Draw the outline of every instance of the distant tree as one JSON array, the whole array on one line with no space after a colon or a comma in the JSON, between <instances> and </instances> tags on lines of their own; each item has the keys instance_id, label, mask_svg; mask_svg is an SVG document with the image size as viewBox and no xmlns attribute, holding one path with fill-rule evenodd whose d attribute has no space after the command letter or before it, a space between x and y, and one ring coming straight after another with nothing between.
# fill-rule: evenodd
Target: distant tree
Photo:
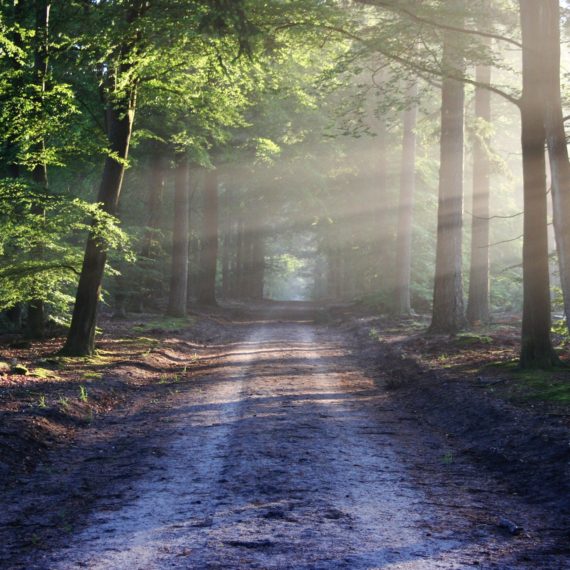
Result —
<instances>
[{"instance_id":1,"label":"distant tree","mask_svg":"<svg viewBox=\"0 0 570 570\"><path fill-rule=\"evenodd\" d=\"M190 201L189 168L188 158L185 152L178 152L174 160L175 169L174 184L175 188L174 205L174 223L173 228L171 274L167 314L176 317L186 316L187 310L189 260L189 215Z\"/></svg>"},{"instance_id":2,"label":"distant tree","mask_svg":"<svg viewBox=\"0 0 570 570\"><path fill-rule=\"evenodd\" d=\"M453 41L453 35L444 31L442 65L445 75L442 81L441 133L436 263L432 320L429 332L454 334L465 325L462 276L462 234L463 186L464 126L464 83L459 79L453 78L463 76L464 61L461 42Z\"/></svg>"},{"instance_id":3,"label":"distant tree","mask_svg":"<svg viewBox=\"0 0 570 570\"><path fill-rule=\"evenodd\" d=\"M490 228L490 185L491 163L489 145L489 131L491 123L491 92L483 86L476 86L475 91L475 131L473 145L473 174L471 240L471 250L468 299L466 315L470 325L488 322L490 314L489 252ZM476 80L482 85L489 85L491 81L491 67L487 65L478 65L476 72Z\"/></svg>"},{"instance_id":4,"label":"distant tree","mask_svg":"<svg viewBox=\"0 0 570 570\"><path fill-rule=\"evenodd\" d=\"M50 0L35 0L34 67L34 81L36 88L36 94L37 104L40 109L43 105L43 101L46 89L46 83L48 75L49 53L49 24L51 5ZM32 338L42 338L45 333L45 307L43 296L39 292L38 296L29 302L27 314L27 334ZM37 144L35 149L38 159L32 170L32 179L39 190L47 194L48 190L48 177L47 164L45 158L45 141L43 137ZM43 257L43 246L39 243L36 253L39 259ZM44 214L38 204L34 212L41 218Z\"/></svg>"},{"instance_id":5,"label":"distant tree","mask_svg":"<svg viewBox=\"0 0 570 570\"><path fill-rule=\"evenodd\" d=\"M401 315L409 315L412 309L410 288L411 282L411 267L413 220L413 212L415 188L416 166L416 136L415 131L417 119L417 100L418 90L417 83L415 82L409 87L407 95L410 102L408 107L403 114L402 157L400 179L400 190L398 212L398 226L396 244L397 284L397 312Z\"/></svg>"},{"instance_id":6,"label":"distant tree","mask_svg":"<svg viewBox=\"0 0 570 570\"><path fill-rule=\"evenodd\" d=\"M203 193L203 209L202 242L200 266L200 279L198 295L198 302L203 305L215 306L217 304L216 299L216 279L218 255L218 243L219 237L218 233L219 223L218 172L214 169L207 171L204 176Z\"/></svg>"}]
</instances>

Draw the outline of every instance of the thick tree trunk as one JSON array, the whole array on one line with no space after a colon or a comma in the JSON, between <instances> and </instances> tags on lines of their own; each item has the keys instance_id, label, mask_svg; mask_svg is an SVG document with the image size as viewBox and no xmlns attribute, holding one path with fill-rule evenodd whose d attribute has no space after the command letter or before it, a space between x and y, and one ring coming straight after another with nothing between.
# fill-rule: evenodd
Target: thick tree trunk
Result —
<instances>
[{"instance_id":1,"label":"thick tree trunk","mask_svg":"<svg viewBox=\"0 0 570 570\"><path fill-rule=\"evenodd\" d=\"M444 76L442 84L442 102L439 191L436 266L432 322L429 332L438 333L454 334L465 325L462 277L462 219L463 197L464 88L463 82ZM452 74L461 74L464 64L458 47L451 43L447 32L444 39L443 56L443 67L446 72Z\"/></svg>"},{"instance_id":2,"label":"thick tree trunk","mask_svg":"<svg viewBox=\"0 0 570 570\"><path fill-rule=\"evenodd\" d=\"M174 215L171 276L167 314L176 317L184 317L187 313L189 256L189 207L190 195L188 159L185 153L175 156L175 182Z\"/></svg>"},{"instance_id":3,"label":"thick tree trunk","mask_svg":"<svg viewBox=\"0 0 570 570\"><path fill-rule=\"evenodd\" d=\"M401 315L408 315L412 312L410 291L411 279L411 253L413 222L413 210L415 189L416 145L416 136L415 131L417 119L417 85L413 84L408 90L407 96L411 102L409 107L403 114L402 165L401 163L400 190L398 213L397 246L396 253L396 312Z\"/></svg>"},{"instance_id":4,"label":"thick tree trunk","mask_svg":"<svg viewBox=\"0 0 570 570\"><path fill-rule=\"evenodd\" d=\"M544 4L546 29L543 38L545 44L546 54L543 61L544 71L547 77L543 86L546 90L546 136L550 167L552 188L553 218L557 247L561 286L563 293L566 322L570 331L570 164L562 108L560 74L560 6L558 0L545 0Z\"/></svg>"},{"instance_id":5,"label":"thick tree trunk","mask_svg":"<svg viewBox=\"0 0 570 570\"><path fill-rule=\"evenodd\" d=\"M204 188L204 197L203 206L204 210L202 234L202 245L201 266L200 289L198 299L199 303L205 305L216 305L216 280L218 249L218 179L216 170L208 170L205 175Z\"/></svg>"},{"instance_id":6,"label":"thick tree trunk","mask_svg":"<svg viewBox=\"0 0 570 570\"><path fill-rule=\"evenodd\" d=\"M35 82L38 88L38 96L43 101L46 85L46 80L48 69L49 45L49 20L51 5L50 0L35 0L35 43L34 66ZM39 297L29 302L27 310L27 336L31 338L42 338L45 334L45 302ZM41 160L33 169L32 178L37 188L47 192L48 186L47 166L42 155ZM36 257L41 260L44 256L44 249L40 244L35 253ZM45 144L43 140L35 150L41 155L45 150ZM36 207L33 212L43 217L44 211L43 207Z\"/></svg>"},{"instance_id":7,"label":"thick tree trunk","mask_svg":"<svg viewBox=\"0 0 570 570\"><path fill-rule=\"evenodd\" d=\"M472 233L469 289L467 309L467 320L470 325L488 322L490 313L489 304L489 265L490 213L489 205L491 164L488 149L488 139L483 139L483 133L491 121L491 92L485 88L477 87L475 93L475 116L479 131L475 136L473 151L473 187L472 210ZM479 83L490 84L491 78L491 66L478 66L476 72L476 78Z\"/></svg>"},{"instance_id":8,"label":"thick tree trunk","mask_svg":"<svg viewBox=\"0 0 570 570\"><path fill-rule=\"evenodd\" d=\"M78 356L91 355L94 351L94 346L97 312L107 254L105 244L91 231L88 237L81 274L79 281L71 324L66 342L62 350L62 354ZM113 216L116 212L125 170L124 163L127 159L134 117L134 94L122 103L122 105L108 108L106 114L107 129L111 152L120 159L116 160L110 155L105 160L104 168L97 198L97 202L102 204L103 210Z\"/></svg>"},{"instance_id":9,"label":"thick tree trunk","mask_svg":"<svg viewBox=\"0 0 570 570\"><path fill-rule=\"evenodd\" d=\"M547 193L544 149L546 134L545 129L546 107L544 88L545 74L544 42L545 38L545 3L532 0L519 0L523 46L523 91L521 101L522 144L524 188L523 297L523 316L520 363L523 368L549 368L558 363L558 359L552 347L550 334L551 316L548 253L547 214Z\"/></svg>"}]
</instances>

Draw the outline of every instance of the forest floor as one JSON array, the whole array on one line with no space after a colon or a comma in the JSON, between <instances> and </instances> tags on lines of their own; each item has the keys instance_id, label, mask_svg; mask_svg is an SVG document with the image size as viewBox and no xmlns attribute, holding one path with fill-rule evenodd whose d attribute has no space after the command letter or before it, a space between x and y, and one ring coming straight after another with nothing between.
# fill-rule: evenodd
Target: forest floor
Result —
<instances>
[{"instance_id":1,"label":"forest floor","mask_svg":"<svg viewBox=\"0 0 570 570\"><path fill-rule=\"evenodd\" d=\"M570 408L568 372L522 374L513 366L518 335L513 323L504 322L485 331L454 337L425 337L420 319L397 323L350 309L268 303L249 307L228 307L176 321L145 314L126 321L104 320L97 358L77 360L52 357L62 339L25 346L7 341L0 349L3 358L16 359L28 372L0 377L0 473L4 482L0 506L0 567L13 569L161 569L166 568L433 569L437 568L560 569L570 567Z\"/></svg>"}]
</instances>

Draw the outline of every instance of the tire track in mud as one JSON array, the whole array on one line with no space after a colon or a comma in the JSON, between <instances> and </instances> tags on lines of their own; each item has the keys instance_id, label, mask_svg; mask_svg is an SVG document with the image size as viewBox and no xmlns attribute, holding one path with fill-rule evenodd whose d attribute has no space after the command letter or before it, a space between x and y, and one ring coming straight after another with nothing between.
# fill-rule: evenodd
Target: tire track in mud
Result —
<instances>
[{"instance_id":1,"label":"tire track in mud","mask_svg":"<svg viewBox=\"0 0 570 570\"><path fill-rule=\"evenodd\" d=\"M278 569L454 569L475 567L508 569L541 568L533 564L526 567L519 554L536 545L529 537L518 537L516 544L485 523L498 508L498 490L486 487L476 500L463 490L473 473L456 483L446 481L445 469L436 462L426 463L421 474L414 468L431 443L412 420L394 409L388 395L360 370L357 359L343 348L347 339L325 329L306 324L274 323L255 329L245 342L224 352L223 366L190 387L174 413L176 434L166 441L148 474L136 483L133 501L95 508L87 527L68 541L68 547L29 567L62 570L74 568L147 570L168 568L195 569L273 568ZM480 476L479 486L489 487L489 481ZM484 513L470 519L470 512Z\"/></svg>"}]
</instances>

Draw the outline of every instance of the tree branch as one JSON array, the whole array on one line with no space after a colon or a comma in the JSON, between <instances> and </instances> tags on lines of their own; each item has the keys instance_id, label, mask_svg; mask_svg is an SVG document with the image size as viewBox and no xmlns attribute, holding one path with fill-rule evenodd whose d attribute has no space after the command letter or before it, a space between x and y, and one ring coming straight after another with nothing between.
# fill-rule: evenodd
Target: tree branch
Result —
<instances>
[{"instance_id":1,"label":"tree branch","mask_svg":"<svg viewBox=\"0 0 570 570\"><path fill-rule=\"evenodd\" d=\"M414 71L424 79L427 80L425 75L431 76L442 77L442 76L488 90L500 96L516 106L520 108L520 99L490 84L480 82L464 76L459 76L452 74L446 74L442 71L438 71L423 67L403 57L393 53L387 52L372 42L363 38L352 32L336 26L322 24L321 25L310 22L303 22L295 23L293 22L279 26L277 29L285 29L300 26L304 26L333 31L378 52L385 57L394 61Z\"/></svg>"},{"instance_id":2,"label":"tree branch","mask_svg":"<svg viewBox=\"0 0 570 570\"><path fill-rule=\"evenodd\" d=\"M426 24L440 29L477 36L503 41L522 49L522 43L511 38L490 32L459 27L441 23L418 16L411 11L401 6L396 6L382 0L354 0L358 3L380 7L394 12L401 13L413 20L419 23Z\"/></svg>"},{"instance_id":3,"label":"tree branch","mask_svg":"<svg viewBox=\"0 0 570 570\"><path fill-rule=\"evenodd\" d=\"M496 215L488 217L477 216L471 212L467 211L466 212L466 213L476 219L486 220L499 219L511 219L520 216L524 214L524 212L519 212L515 214L511 215Z\"/></svg>"},{"instance_id":4,"label":"tree branch","mask_svg":"<svg viewBox=\"0 0 570 570\"><path fill-rule=\"evenodd\" d=\"M520 235L514 238L504 240L493 243L488 244L484 246L479 246L479 249L484 249L495 246L520 240L525 236L521 235Z\"/></svg>"}]
</instances>

